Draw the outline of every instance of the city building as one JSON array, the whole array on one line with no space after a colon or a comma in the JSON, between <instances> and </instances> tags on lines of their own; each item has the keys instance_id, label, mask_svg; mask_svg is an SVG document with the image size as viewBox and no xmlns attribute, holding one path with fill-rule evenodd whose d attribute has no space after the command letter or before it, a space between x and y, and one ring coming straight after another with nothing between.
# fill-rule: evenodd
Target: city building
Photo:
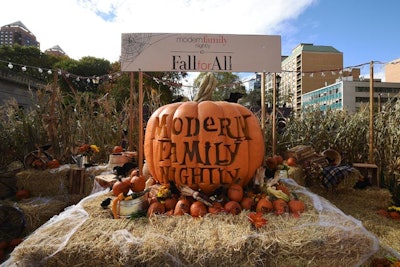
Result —
<instances>
[{"instance_id":1,"label":"city building","mask_svg":"<svg viewBox=\"0 0 400 267\"><path fill-rule=\"evenodd\" d=\"M5 46L11 46L15 44L17 44L23 46L32 46L36 47L40 49L40 43L36 40L36 36L31 32L28 29L21 21L18 21L1 27L0 30L0 46L4 45Z\"/></svg>"},{"instance_id":2,"label":"city building","mask_svg":"<svg viewBox=\"0 0 400 267\"><path fill-rule=\"evenodd\" d=\"M369 105L370 97L370 80L366 79L362 80L355 80L351 77L346 77L339 80L333 84L302 94L302 108L318 108L324 111L330 109L335 110L333 109L345 110L352 113L358 111L362 105ZM388 82L383 82L379 79L374 79L373 85L374 93L374 103L380 105L390 100L396 100L400 91L400 83Z\"/></svg>"},{"instance_id":3,"label":"city building","mask_svg":"<svg viewBox=\"0 0 400 267\"><path fill-rule=\"evenodd\" d=\"M63 51L59 45L56 45L52 47L46 50L45 49L45 54L49 54L60 57L68 57L68 55Z\"/></svg>"},{"instance_id":4,"label":"city building","mask_svg":"<svg viewBox=\"0 0 400 267\"><path fill-rule=\"evenodd\" d=\"M302 43L293 49L291 55L282 57L282 72L277 75L278 79L274 80L278 82L277 93L277 99L282 105L292 107L296 113L301 110L301 101L302 95L330 84L335 83L337 78L351 76L358 79L360 73L360 69L353 69L346 71L343 70L343 53L331 46L326 46L316 45L309 43ZM267 86L266 84L267 91L273 84L273 75L271 74L266 77Z\"/></svg>"},{"instance_id":5,"label":"city building","mask_svg":"<svg viewBox=\"0 0 400 267\"><path fill-rule=\"evenodd\" d=\"M388 82L400 82L400 58L397 59L390 62L385 65L385 81Z\"/></svg>"}]
</instances>

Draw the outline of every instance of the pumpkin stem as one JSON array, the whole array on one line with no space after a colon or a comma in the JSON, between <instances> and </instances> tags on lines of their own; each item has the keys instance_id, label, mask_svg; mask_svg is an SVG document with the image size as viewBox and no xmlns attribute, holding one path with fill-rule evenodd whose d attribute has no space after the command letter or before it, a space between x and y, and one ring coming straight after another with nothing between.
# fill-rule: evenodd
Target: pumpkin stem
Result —
<instances>
[{"instance_id":1,"label":"pumpkin stem","mask_svg":"<svg viewBox=\"0 0 400 267\"><path fill-rule=\"evenodd\" d=\"M200 87L196 95L193 100L193 101L198 102L209 100L211 100L212 93L216 87L218 82L212 72L209 72L205 75L204 75L200 84Z\"/></svg>"}]
</instances>

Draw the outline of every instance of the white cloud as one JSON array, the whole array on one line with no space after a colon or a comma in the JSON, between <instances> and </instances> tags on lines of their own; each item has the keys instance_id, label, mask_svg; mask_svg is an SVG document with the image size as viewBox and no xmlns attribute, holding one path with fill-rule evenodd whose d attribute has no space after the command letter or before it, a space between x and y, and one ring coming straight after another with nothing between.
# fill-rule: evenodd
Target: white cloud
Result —
<instances>
[{"instance_id":1,"label":"white cloud","mask_svg":"<svg viewBox=\"0 0 400 267\"><path fill-rule=\"evenodd\" d=\"M131 0L65 0L61 1L47 0L15 0L6 2L8 6L0 9L0 22L1 26L20 20L37 38L43 51L55 45L59 45L69 56L75 59L79 59L85 56L92 56L109 60L113 62L119 60L121 46L121 34L133 32L159 32L249 34L282 34L286 28L296 27L287 22L295 18L315 0L217 0L149 0L145 1Z\"/></svg>"}]
</instances>

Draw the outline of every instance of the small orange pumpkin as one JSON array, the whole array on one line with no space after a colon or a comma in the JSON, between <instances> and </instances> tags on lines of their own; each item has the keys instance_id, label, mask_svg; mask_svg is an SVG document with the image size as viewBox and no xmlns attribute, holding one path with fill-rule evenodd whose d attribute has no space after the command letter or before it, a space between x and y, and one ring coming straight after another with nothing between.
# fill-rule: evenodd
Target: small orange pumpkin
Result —
<instances>
[{"instance_id":1,"label":"small orange pumpkin","mask_svg":"<svg viewBox=\"0 0 400 267\"><path fill-rule=\"evenodd\" d=\"M296 158L292 157L289 157L286 162L287 165L293 167L297 165L297 161Z\"/></svg>"},{"instance_id":2,"label":"small orange pumpkin","mask_svg":"<svg viewBox=\"0 0 400 267\"><path fill-rule=\"evenodd\" d=\"M112 151L113 155L114 154L122 153L123 151L123 147L121 146L114 146L114 147Z\"/></svg>"},{"instance_id":3,"label":"small orange pumpkin","mask_svg":"<svg viewBox=\"0 0 400 267\"><path fill-rule=\"evenodd\" d=\"M256 212L268 213L273 211L273 205L271 201L265 197L263 197L259 199L256 206Z\"/></svg>"},{"instance_id":4,"label":"small orange pumpkin","mask_svg":"<svg viewBox=\"0 0 400 267\"><path fill-rule=\"evenodd\" d=\"M288 188L284 184L280 183L277 185L276 184L276 189L279 190L280 190L284 193L288 195L290 195L290 192Z\"/></svg>"},{"instance_id":5,"label":"small orange pumpkin","mask_svg":"<svg viewBox=\"0 0 400 267\"><path fill-rule=\"evenodd\" d=\"M239 202L241 201L244 195L244 191L242 186L240 184L234 183L229 186L227 194L229 199L234 201Z\"/></svg>"},{"instance_id":6,"label":"small orange pumpkin","mask_svg":"<svg viewBox=\"0 0 400 267\"><path fill-rule=\"evenodd\" d=\"M242 207L242 209L247 210L252 210L254 205L254 201L253 198L249 197L244 197L241 201L240 203Z\"/></svg>"},{"instance_id":7,"label":"small orange pumpkin","mask_svg":"<svg viewBox=\"0 0 400 267\"><path fill-rule=\"evenodd\" d=\"M133 192L140 192L144 190L146 186L146 178L145 180L144 176L138 175L140 176L133 176L130 180L130 188L132 191Z\"/></svg>"},{"instance_id":8,"label":"small orange pumpkin","mask_svg":"<svg viewBox=\"0 0 400 267\"><path fill-rule=\"evenodd\" d=\"M276 199L272 201L274 212L277 215L281 215L289 211L289 208L287 202L282 199Z\"/></svg>"},{"instance_id":9,"label":"small orange pumpkin","mask_svg":"<svg viewBox=\"0 0 400 267\"><path fill-rule=\"evenodd\" d=\"M273 157L275 160L277 164L278 165L283 164L283 157L280 155L274 155L274 157Z\"/></svg>"},{"instance_id":10,"label":"small orange pumpkin","mask_svg":"<svg viewBox=\"0 0 400 267\"><path fill-rule=\"evenodd\" d=\"M22 190L18 190L16 193L16 197L18 201L19 200L26 199L30 197L30 191L26 189L20 189Z\"/></svg>"},{"instance_id":11,"label":"small orange pumpkin","mask_svg":"<svg viewBox=\"0 0 400 267\"><path fill-rule=\"evenodd\" d=\"M203 217L206 213L207 215L207 208L204 203L203 203L199 201L196 201L192 203L190 207L190 213L192 217Z\"/></svg>"},{"instance_id":12,"label":"small orange pumpkin","mask_svg":"<svg viewBox=\"0 0 400 267\"><path fill-rule=\"evenodd\" d=\"M53 159L48 162L47 163L47 167L48 169L52 169L60 167L60 163L57 159Z\"/></svg>"},{"instance_id":13,"label":"small orange pumpkin","mask_svg":"<svg viewBox=\"0 0 400 267\"><path fill-rule=\"evenodd\" d=\"M293 191L292 195L295 197L288 202L288 206L289 210L293 215L295 217L299 217L300 215L301 212L302 214L305 210L305 203L301 200L298 198L297 193L296 195Z\"/></svg>"},{"instance_id":14,"label":"small orange pumpkin","mask_svg":"<svg viewBox=\"0 0 400 267\"><path fill-rule=\"evenodd\" d=\"M183 215L190 212L190 207L191 205L188 199L184 198L180 198L182 199L179 199L176 205L175 204L174 215Z\"/></svg>"},{"instance_id":15,"label":"small orange pumpkin","mask_svg":"<svg viewBox=\"0 0 400 267\"><path fill-rule=\"evenodd\" d=\"M174 210L176 205L178 201L179 200L175 197L171 197L166 199L165 198L164 204L165 208L167 211L172 210Z\"/></svg>"},{"instance_id":16,"label":"small orange pumpkin","mask_svg":"<svg viewBox=\"0 0 400 267\"><path fill-rule=\"evenodd\" d=\"M147 216L150 217L154 215L157 215L165 213L165 208L163 204L159 202L153 202L149 207L147 211Z\"/></svg>"},{"instance_id":17,"label":"small orange pumpkin","mask_svg":"<svg viewBox=\"0 0 400 267\"><path fill-rule=\"evenodd\" d=\"M112 188L112 192L114 196L118 196L121 193L125 194L124 195L128 194L128 193L130 189L130 184L126 182L120 181L122 180L118 180L113 184Z\"/></svg>"},{"instance_id":18,"label":"small orange pumpkin","mask_svg":"<svg viewBox=\"0 0 400 267\"><path fill-rule=\"evenodd\" d=\"M231 200L224 205L224 209L225 209L227 213L229 213L233 215L238 215L242 210L240 203L236 201Z\"/></svg>"},{"instance_id":19,"label":"small orange pumpkin","mask_svg":"<svg viewBox=\"0 0 400 267\"><path fill-rule=\"evenodd\" d=\"M277 160L273 157L268 157L265 162L266 166L269 170L275 170L277 167Z\"/></svg>"},{"instance_id":20,"label":"small orange pumpkin","mask_svg":"<svg viewBox=\"0 0 400 267\"><path fill-rule=\"evenodd\" d=\"M217 214L221 212L222 212L223 208L223 205L219 202L213 202L211 207L210 205L208 208L208 213L213 214Z\"/></svg>"}]
</instances>

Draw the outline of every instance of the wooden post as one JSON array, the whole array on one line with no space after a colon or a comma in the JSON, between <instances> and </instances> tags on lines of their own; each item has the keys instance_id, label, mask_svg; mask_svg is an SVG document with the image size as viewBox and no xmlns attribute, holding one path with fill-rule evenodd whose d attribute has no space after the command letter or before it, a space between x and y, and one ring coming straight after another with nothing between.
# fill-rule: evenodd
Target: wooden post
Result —
<instances>
[{"instance_id":1,"label":"wooden post","mask_svg":"<svg viewBox=\"0 0 400 267\"><path fill-rule=\"evenodd\" d=\"M263 130L264 140L265 138L265 114L266 116L265 107L265 74L263 71L261 74L261 129Z\"/></svg>"},{"instance_id":2,"label":"wooden post","mask_svg":"<svg viewBox=\"0 0 400 267\"><path fill-rule=\"evenodd\" d=\"M128 151L133 151L133 139L134 123L134 119L133 108L134 102L133 104L134 94L134 73L132 72L130 72L130 93L129 120L128 142Z\"/></svg>"},{"instance_id":3,"label":"wooden post","mask_svg":"<svg viewBox=\"0 0 400 267\"><path fill-rule=\"evenodd\" d=\"M276 88L277 84L276 83L276 73L274 73L273 78L273 87L272 106L272 156L276 155L276 145L277 141L276 130Z\"/></svg>"},{"instance_id":4,"label":"wooden post","mask_svg":"<svg viewBox=\"0 0 400 267\"><path fill-rule=\"evenodd\" d=\"M373 153L374 147L374 143L373 145L374 139L374 110L373 112L374 104L374 70L373 66L374 62L372 60L370 63L370 96L369 94L370 102L369 109L370 113L369 130L369 163L372 164L374 163Z\"/></svg>"},{"instance_id":5,"label":"wooden post","mask_svg":"<svg viewBox=\"0 0 400 267\"><path fill-rule=\"evenodd\" d=\"M138 162L139 172L142 173L143 161L144 161L143 157L144 153L143 148L143 141L144 143L143 136L144 132L143 117L143 73L140 69L139 72L139 143L138 147L139 151L138 152Z\"/></svg>"}]
</instances>

